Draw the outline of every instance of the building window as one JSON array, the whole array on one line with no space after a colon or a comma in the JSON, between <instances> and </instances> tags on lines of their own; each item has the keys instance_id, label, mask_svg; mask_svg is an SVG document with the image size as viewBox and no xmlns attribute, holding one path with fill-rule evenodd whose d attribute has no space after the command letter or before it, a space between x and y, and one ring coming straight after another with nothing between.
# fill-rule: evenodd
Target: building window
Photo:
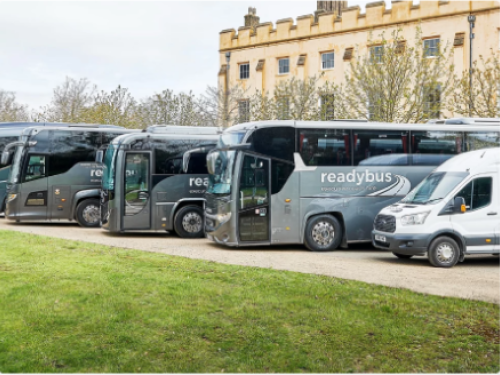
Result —
<instances>
[{"instance_id":1,"label":"building window","mask_svg":"<svg viewBox=\"0 0 500 375\"><path fill-rule=\"evenodd\" d=\"M425 87L423 93L424 97L423 105L424 119L436 119L440 118L440 99L441 89L440 85L433 87Z\"/></svg>"},{"instance_id":2,"label":"building window","mask_svg":"<svg viewBox=\"0 0 500 375\"><path fill-rule=\"evenodd\" d=\"M331 69L334 68L334 52L331 52L327 53L323 53L321 56L322 64L322 68L323 70L327 69Z\"/></svg>"},{"instance_id":3,"label":"building window","mask_svg":"<svg viewBox=\"0 0 500 375\"><path fill-rule=\"evenodd\" d=\"M240 75L240 79L248 79L249 77L250 68L250 64L248 63L244 63L246 64L241 64L239 65Z\"/></svg>"},{"instance_id":4,"label":"building window","mask_svg":"<svg viewBox=\"0 0 500 375\"><path fill-rule=\"evenodd\" d=\"M279 66L279 74L288 74L289 72L289 58L283 58L278 60Z\"/></svg>"},{"instance_id":5,"label":"building window","mask_svg":"<svg viewBox=\"0 0 500 375\"><path fill-rule=\"evenodd\" d=\"M382 63L383 56L384 50L383 51L383 46L372 46L374 47L370 47L370 62L373 63Z\"/></svg>"},{"instance_id":6,"label":"building window","mask_svg":"<svg viewBox=\"0 0 500 375\"><path fill-rule=\"evenodd\" d=\"M368 99L367 105L368 115L367 113L369 121L376 121L381 119L382 113L383 111L381 97L376 94L372 94Z\"/></svg>"},{"instance_id":7,"label":"building window","mask_svg":"<svg viewBox=\"0 0 500 375\"><path fill-rule=\"evenodd\" d=\"M239 114L238 122L241 123L249 122L250 114L250 108L249 101L248 99L246 100L242 100L238 102L238 116Z\"/></svg>"},{"instance_id":8,"label":"building window","mask_svg":"<svg viewBox=\"0 0 500 375\"><path fill-rule=\"evenodd\" d=\"M321 119L324 121L330 121L335 119L334 112L334 95L332 94L328 94L326 95L322 95L321 98Z\"/></svg>"},{"instance_id":9,"label":"building window","mask_svg":"<svg viewBox=\"0 0 500 375\"><path fill-rule=\"evenodd\" d=\"M439 46L440 40L439 38L436 38L432 39L428 39L424 40L424 56L427 57L434 57L439 55Z\"/></svg>"},{"instance_id":10,"label":"building window","mask_svg":"<svg viewBox=\"0 0 500 375\"><path fill-rule=\"evenodd\" d=\"M286 120L290 118L290 109L289 98L287 97L278 97L277 100L277 119L280 120Z\"/></svg>"}]
</instances>

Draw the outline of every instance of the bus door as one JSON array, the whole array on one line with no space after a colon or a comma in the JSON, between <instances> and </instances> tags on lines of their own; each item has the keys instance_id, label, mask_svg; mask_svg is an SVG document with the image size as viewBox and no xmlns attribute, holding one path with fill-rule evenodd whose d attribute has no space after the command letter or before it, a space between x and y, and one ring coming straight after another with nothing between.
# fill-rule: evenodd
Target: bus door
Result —
<instances>
[{"instance_id":1,"label":"bus door","mask_svg":"<svg viewBox=\"0 0 500 375\"><path fill-rule=\"evenodd\" d=\"M270 194L270 160L265 158L258 157L247 154L242 154L243 160L241 167L238 192L238 217L239 239L242 242L263 242L270 243L270 203L271 199Z\"/></svg>"},{"instance_id":2,"label":"bus door","mask_svg":"<svg viewBox=\"0 0 500 375\"><path fill-rule=\"evenodd\" d=\"M24 165L21 178L20 195L20 201L17 206L19 210L17 214L20 219L38 219L45 220L47 217L48 195L48 189L47 166L48 156L43 154L30 153Z\"/></svg>"},{"instance_id":3,"label":"bus door","mask_svg":"<svg viewBox=\"0 0 500 375\"><path fill-rule=\"evenodd\" d=\"M150 152L126 152L123 175L124 181L123 195L122 226L122 230L135 230L150 229L151 221L151 191L151 162L152 158Z\"/></svg>"}]
</instances>

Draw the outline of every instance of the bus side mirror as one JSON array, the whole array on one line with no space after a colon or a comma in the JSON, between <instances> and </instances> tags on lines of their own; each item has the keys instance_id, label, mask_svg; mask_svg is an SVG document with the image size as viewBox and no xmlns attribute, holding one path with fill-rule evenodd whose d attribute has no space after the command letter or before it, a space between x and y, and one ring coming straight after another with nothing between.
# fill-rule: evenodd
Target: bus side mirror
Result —
<instances>
[{"instance_id":1,"label":"bus side mirror","mask_svg":"<svg viewBox=\"0 0 500 375\"><path fill-rule=\"evenodd\" d=\"M458 214L459 213L465 213L466 211L465 199L462 197L455 197L454 200L453 212Z\"/></svg>"},{"instance_id":2,"label":"bus side mirror","mask_svg":"<svg viewBox=\"0 0 500 375\"><path fill-rule=\"evenodd\" d=\"M103 150L98 150L96 154L95 161L98 163L102 163L104 154Z\"/></svg>"},{"instance_id":3,"label":"bus side mirror","mask_svg":"<svg viewBox=\"0 0 500 375\"><path fill-rule=\"evenodd\" d=\"M0 161L2 165L6 165L10 164L11 155L14 155L7 151L3 151L1 156L1 160Z\"/></svg>"}]
</instances>

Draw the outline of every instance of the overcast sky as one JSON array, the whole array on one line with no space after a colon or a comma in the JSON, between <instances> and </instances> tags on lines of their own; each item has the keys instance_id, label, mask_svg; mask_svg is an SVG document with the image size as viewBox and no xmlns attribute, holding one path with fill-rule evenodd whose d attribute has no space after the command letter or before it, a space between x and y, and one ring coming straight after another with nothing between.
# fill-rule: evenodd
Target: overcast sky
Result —
<instances>
[{"instance_id":1,"label":"overcast sky","mask_svg":"<svg viewBox=\"0 0 500 375\"><path fill-rule=\"evenodd\" d=\"M53 88L62 83L67 75L76 79L85 77L102 89L109 91L120 85L129 89L136 98L140 99L168 88L177 92L193 90L196 94L203 92L207 85L215 85L218 71L218 51L219 33L222 29L243 27L243 18L249 6L256 7L261 22L274 21L282 18L299 16L313 13L316 8L316 1L246 1L167 1L155 2L137 1L93 2L89 1L67 2L46 2L0 1L0 89L15 92L19 102L24 103L35 109L50 102ZM349 1L349 5L361 5L363 13L365 1Z\"/></svg>"}]
</instances>

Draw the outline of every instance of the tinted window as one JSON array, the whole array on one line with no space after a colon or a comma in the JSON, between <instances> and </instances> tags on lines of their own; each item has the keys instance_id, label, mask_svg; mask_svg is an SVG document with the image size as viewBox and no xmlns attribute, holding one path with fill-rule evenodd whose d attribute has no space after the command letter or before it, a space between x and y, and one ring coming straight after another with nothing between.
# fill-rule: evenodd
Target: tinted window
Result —
<instances>
[{"instance_id":1,"label":"tinted window","mask_svg":"<svg viewBox=\"0 0 500 375\"><path fill-rule=\"evenodd\" d=\"M91 162L95 161L96 152L99 148L101 143L101 138L100 133L96 132L64 131L54 131L53 134L51 156L48 175L52 176L64 173L70 169L76 164L82 162Z\"/></svg>"},{"instance_id":2,"label":"tinted window","mask_svg":"<svg viewBox=\"0 0 500 375\"><path fill-rule=\"evenodd\" d=\"M37 179L46 177L46 156L40 155L30 155L29 158L24 175L24 182L36 180Z\"/></svg>"},{"instance_id":3,"label":"tinted window","mask_svg":"<svg viewBox=\"0 0 500 375\"><path fill-rule=\"evenodd\" d=\"M182 173L182 162L184 153L193 147L191 140L155 140L154 146L155 158L155 163L154 174L178 174Z\"/></svg>"},{"instance_id":4,"label":"tinted window","mask_svg":"<svg viewBox=\"0 0 500 375\"><path fill-rule=\"evenodd\" d=\"M268 160L265 160L251 156L245 155L241 172L239 198L240 205L240 209L245 209L268 204L269 200L268 190L269 164Z\"/></svg>"},{"instance_id":5,"label":"tinted window","mask_svg":"<svg viewBox=\"0 0 500 375\"><path fill-rule=\"evenodd\" d=\"M461 132L431 131L424 131L422 132L412 132L411 139L413 165L438 165L455 155L462 152L462 146L463 136Z\"/></svg>"},{"instance_id":6,"label":"tinted window","mask_svg":"<svg viewBox=\"0 0 500 375\"><path fill-rule=\"evenodd\" d=\"M281 161L271 160L271 194L279 193L287 181L294 169L294 166L288 163L280 162Z\"/></svg>"},{"instance_id":7,"label":"tinted window","mask_svg":"<svg viewBox=\"0 0 500 375\"><path fill-rule=\"evenodd\" d=\"M7 144L18 141L19 139L19 137L0 137L0 152L2 152Z\"/></svg>"},{"instance_id":8,"label":"tinted window","mask_svg":"<svg viewBox=\"0 0 500 375\"><path fill-rule=\"evenodd\" d=\"M298 130L298 149L305 164L311 166L334 166L351 165L350 156L350 137L348 131L339 129L314 129L302 130Z\"/></svg>"},{"instance_id":9,"label":"tinted window","mask_svg":"<svg viewBox=\"0 0 500 375\"><path fill-rule=\"evenodd\" d=\"M467 211L479 209L485 207L489 205L491 201L492 187L492 177L484 177L475 179L465 186L456 196L464 198L467 207Z\"/></svg>"},{"instance_id":10,"label":"tinted window","mask_svg":"<svg viewBox=\"0 0 500 375\"><path fill-rule=\"evenodd\" d=\"M254 151L268 156L288 160L293 161L293 155L295 148L295 132L293 128L289 127L272 127L270 128L265 128L257 129L252 135L250 142L253 146Z\"/></svg>"},{"instance_id":11,"label":"tinted window","mask_svg":"<svg viewBox=\"0 0 500 375\"><path fill-rule=\"evenodd\" d=\"M191 153L189 161L187 174L208 174L207 167L207 163L206 156L207 158L207 153L201 152L194 152L196 153Z\"/></svg>"},{"instance_id":12,"label":"tinted window","mask_svg":"<svg viewBox=\"0 0 500 375\"><path fill-rule=\"evenodd\" d=\"M470 132L465 134L465 151L471 151L485 148L496 147L500 147L500 134L497 132L490 131L492 132Z\"/></svg>"},{"instance_id":13,"label":"tinted window","mask_svg":"<svg viewBox=\"0 0 500 375\"><path fill-rule=\"evenodd\" d=\"M354 155L354 165L359 165L363 161L363 165L371 165L370 158L376 158L373 164L380 165L385 165L382 163L387 163L387 165L408 165L408 158L403 155L408 155L408 133L399 131L357 131L353 133ZM380 155L390 155L381 159Z\"/></svg>"}]
</instances>

